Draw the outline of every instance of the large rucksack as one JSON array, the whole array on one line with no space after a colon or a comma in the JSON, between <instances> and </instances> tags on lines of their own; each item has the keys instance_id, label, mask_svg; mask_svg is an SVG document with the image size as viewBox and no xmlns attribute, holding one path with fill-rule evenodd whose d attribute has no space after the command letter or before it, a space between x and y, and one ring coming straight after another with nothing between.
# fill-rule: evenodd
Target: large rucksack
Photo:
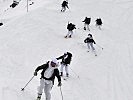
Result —
<instances>
[{"instance_id":1,"label":"large rucksack","mask_svg":"<svg viewBox=\"0 0 133 100\"><path fill-rule=\"evenodd\" d=\"M97 24L98 25L102 25L102 20L100 18L96 20Z\"/></svg>"},{"instance_id":2,"label":"large rucksack","mask_svg":"<svg viewBox=\"0 0 133 100\"><path fill-rule=\"evenodd\" d=\"M0 26L4 25L2 24L4 23L0 23Z\"/></svg>"},{"instance_id":3,"label":"large rucksack","mask_svg":"<svg viewBox=\"0 0 133 100\"><path fill-rule=\"evenodd\" d=\"M91 18L86 18L86 19L85 23L87 24L91 24L90 23Z\"/></svg>"},{"instance_id":4,"label":"large rucksack","mask_svg":"<svg viewBox=\"0 0 133 100\"><path fill-rule=\"evenodd\" d=\"M67 6L68 2L64 1L63 0L62 7L63 7Z\"/></svg>"}]
</instances>

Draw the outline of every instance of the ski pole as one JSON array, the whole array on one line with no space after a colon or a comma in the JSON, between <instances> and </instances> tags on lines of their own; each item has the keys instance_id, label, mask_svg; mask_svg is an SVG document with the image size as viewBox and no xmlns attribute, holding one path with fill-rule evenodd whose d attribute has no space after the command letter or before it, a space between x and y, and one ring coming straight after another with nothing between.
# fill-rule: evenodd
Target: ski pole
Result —
<instances>
[{"instance_id":1,"label":"ski pole","mask_svg":"<svg viewBox=\"0 0 133 100\"><path fill-rule=\"evenodd\" d=\"M95 44L102 49L103 51L103 47L99 46L101 45Z\"/></svg>"},{"instance_id":2,"label":"ski pole","mask_svg":"<svg viewBox=\"0 0 133 100\"><path fill-rule=\"evenodd\" d=\"M62 90L60 85L60 89L62 100L63 100L63 95Z\"/></svg>"},{"instance_id":3,"label":"ski pole","mask_svg":"<svg viewBox=\"0 0 133 100\"><path fill-rule=\"evenodd\" d=\"M69 67L76 76L79 78L79 75L74 71L73 71L74 70Z\"/></svg>"},{"instance_id":4,"label":"ski pole","mask_svg":"<svg viewBox=\"0 0 133 100\"><path fill-rule=\"evenodd\" d=\"M25 88L30 82L34 77L33 75L32 77L26 84L22 89L21 87L21 91L24 91Z\"/></svg>"}]
</instances>

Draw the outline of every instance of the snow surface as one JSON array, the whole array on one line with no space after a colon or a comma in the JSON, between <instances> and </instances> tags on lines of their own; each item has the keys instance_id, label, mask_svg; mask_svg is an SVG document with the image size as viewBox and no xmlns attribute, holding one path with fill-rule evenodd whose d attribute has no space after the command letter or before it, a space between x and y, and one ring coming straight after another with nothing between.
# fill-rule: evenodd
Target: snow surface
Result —
<instances>
[{"instance_id":1,"label":"snow surface","mask_svg":"<svg viewBox=\"0 0 133 100\"><path fill-rule=\"evenodd\" d=\"M62 80L62 84L63 99L66 100L133 100L133 33L133 2L130 0L69 0L70 11L69 9L64 13L60 12L62 0L34 0L34 4L29 6L29 11L27 14L26 0L21 1L19 5L12 9L5 11L8 8L12 1L6 0L2 2L1 0L0 5L0 21L4 23L4 25L0 27L0 100L35 100L37 95L37 88L39 84L40 73L31 81L25 89L25 91L20 91L30 79L33 75L33 73L36 67L44 63L54 57L57 57L68 51L72 52L73 56L72 62L69 69L70 73L70 78L67 80ZM83 42L89 32L87 31L83 31L83 24L82 22L86 16L92 17L90 29L97 44L95 46L98 56L95 58L94 53L91 52L87 52L87 46ZM74 36L70 39L65 39L64 37L67 33L66 28L68 21L76 24L77 29L74 32ZM62 100L61 95L60 89L57 85L57 79L51 92L52 96L52 100ZM102 17L103 23L102 30L97 29L95 26L95 19L98 17ZM42 100L45 100L45 95L43 94Z\"/></svg>"}]
</instances>

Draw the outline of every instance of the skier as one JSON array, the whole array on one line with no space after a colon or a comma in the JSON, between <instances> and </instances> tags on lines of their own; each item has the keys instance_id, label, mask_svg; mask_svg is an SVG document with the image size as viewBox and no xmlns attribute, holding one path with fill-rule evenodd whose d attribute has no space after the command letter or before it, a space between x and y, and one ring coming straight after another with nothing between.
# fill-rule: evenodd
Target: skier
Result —
<instances>
[{"instance_id":1,"label":"skier","mask_svg":"<svg viewBox=\"0 0 133 100\"><path fill-rule=\"evenodd\" d=\"M101 18L97 18L96 21L96 27L98 27L101 31L101 27L103 23L102 22Z\"/></svg>"},{"instance_id":2,"label":"skier","mask_svg":"<svg viewBox=\"0 0 133 100\"><path fill-rule=\"evenodd\" d=\"M1 22L0 25L1 26L4 24Z\"/></svg>"},{"instance_id":3,"label":"skier","mask_svg":"<svg viewBox=\"0 0 133 100\"><path fill-rule=\"evenodd\" d=\"M16 7L19 3L19 2L15 0L13 0L13 3L9 6L13 8Z\"/></svg>"},{"instance_id":4,"label":"skier","mask_svg":"<svg viewBox=\"0 0 133 100\"><path fill-rule=\"evenodd\" d=\"M35 69L34 76L37 76L37 72L40 70L42 70L41 75L40 82L40 86L38 88L38 93L37 100L40 100L41 98L42 92L43 94L43 89L44 89L46 100L50 100L51 99L51 95L50 92L52 88L53 84L54 86L54 82L55 76L56 76L58 80L58 86L59 86L63 85L61 83L61 78L59 74L58 65L57 59L51 59L53 60L49 61L46 63L40 66Z\"/></svg>"},{"instance_id":5,"label":"skier","mask_svg":"<svg viewBox=\"0 0 133 100\"><path fill-rule=\"evenodd\" d=\"M69 75L68 68L72 59L72 54L69 52L67 52L65 53L61 56L55 59L58 59L56 60L62 59L61 64L61 70L60 68L61 73L60 76L63 76L63 69L65 66L66 76L67 78Z\"/></svg>"},{"instance_id":6,"label":"skier","mask_svg":"<svg viewBox=\"0 0 133 100\"><path fill-rule=\"evenodd\" d=\"M75 25L71 23L68 23L67 27L68 31L68 34L64 37L67 38L67 37L71 38L73 34L73 30L76 29Z\"/></svg>"},{"instance_id":7,"label":"skier","mask_svg":"<svg viewBox=\"0 0 133 100\"><path fill-rule=\"evenodd\" d=\"M88 34L88 37L84 40L85 44L86 42L89 50L88 49L88 53L91 47L92 51L96 52L95 51L95 47L94 49L93 43L96 44L96 43L93 38L92 35L93 34Z\"/></svg>"},{"instance_id":8,"label":"skier","mask_svg":"<svg viewBox=\"0 0 133 100\"><path fill-rule=\"evenodd\" d=\"M62 4L61 3L62 7L61 12L65 12L67 7L69 10L68 4L68 0L64 0Z\"/></svg>"},{"instance_id":9,"label":"skier","mask_svg":"<svg viewBox=\"0 0 133 100\"><path fill-rule=\"evenodd\" d=\"M85 17L84 21L81 22L84 22L84 30L87 30L87 28L90 32L89 26L91 19L92 18L89 18Z\"/></svg>"}]
</instances>

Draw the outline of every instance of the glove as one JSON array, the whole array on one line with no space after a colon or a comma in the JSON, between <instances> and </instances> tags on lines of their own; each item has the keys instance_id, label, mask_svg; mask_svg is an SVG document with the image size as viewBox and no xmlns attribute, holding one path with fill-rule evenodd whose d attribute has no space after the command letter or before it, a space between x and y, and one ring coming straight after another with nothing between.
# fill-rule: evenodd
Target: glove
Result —
<instances>
[{"instance_id":1,"label":"glove","mask_svg":"<svg viewBox=\"0 0 133 100\"><path fill-rule=\"evenodd\" d=\"M37 76L37 71L35 71L34 74L34 76Z\"/></svg>"},{"instance_id":2,"label":"glove","mask_svg":"<svg viewBox=\"0 0 133 100\"><path fill-rule=\"evenodd\" d=\"M61 86L63 84L60 82L59 81L58 86Z\"/></svg>"}]
</instances>

